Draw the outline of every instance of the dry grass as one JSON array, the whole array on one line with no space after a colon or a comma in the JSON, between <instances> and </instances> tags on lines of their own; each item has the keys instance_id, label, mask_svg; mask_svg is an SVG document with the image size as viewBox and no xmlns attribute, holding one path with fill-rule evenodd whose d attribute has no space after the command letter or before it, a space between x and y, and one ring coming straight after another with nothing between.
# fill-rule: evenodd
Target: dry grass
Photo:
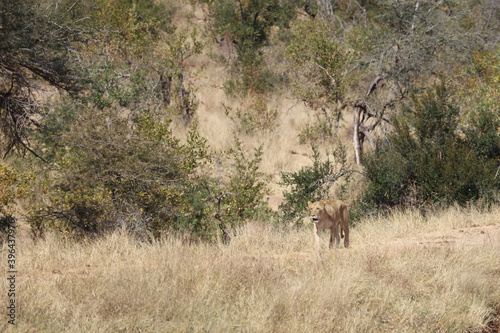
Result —
<instances>
[{"instance_id":1,"label":"dry grass","mask_svg":"<svg viewBox=\"0 0 500 333\"><path fill-rule=\"evenodd\" d=\"M119 233L95 241L82 244L69 244L52 235L45 240L34 243L21 234L16 243L18 255L17 298L18 308L17 331L22 332L188 332L408 332L481 331L489 320L494 307L500 305L500 241L499 207L487 213L453 208L427 220L412 211L394 213L391 217L361 222L351 233L351 249L326 250L328 235L324 235L323 248L318 252L313 251L312 229L280 229L264 223L250 223L236 231L230 245L214 244L186 245L176 237L152 244L139 243ZM0 290L7 290L7 279L1 279ZM7 247L3 245L1 256L6 263ZM5 317L0 323L2 332L8 326ZM6 304L6 293L2 291L2 304Z\"/></svg>"}]
</instances>

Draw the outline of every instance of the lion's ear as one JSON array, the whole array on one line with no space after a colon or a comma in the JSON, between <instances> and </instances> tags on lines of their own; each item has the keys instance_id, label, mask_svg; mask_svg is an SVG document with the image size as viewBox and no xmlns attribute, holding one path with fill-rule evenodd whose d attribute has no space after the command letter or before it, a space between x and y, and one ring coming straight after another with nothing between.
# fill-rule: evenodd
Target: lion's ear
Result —
<instances>
[{"instance_id":1,"label":"lion's ear","mask_svg":"<svg viewBox=\"0 0 500 333\"><path fill-rule=\"evenodd\" d=\"M312 206L312 202L310 201L308 201L308 207L311 207Z\"/></svg>"}]
</instances>

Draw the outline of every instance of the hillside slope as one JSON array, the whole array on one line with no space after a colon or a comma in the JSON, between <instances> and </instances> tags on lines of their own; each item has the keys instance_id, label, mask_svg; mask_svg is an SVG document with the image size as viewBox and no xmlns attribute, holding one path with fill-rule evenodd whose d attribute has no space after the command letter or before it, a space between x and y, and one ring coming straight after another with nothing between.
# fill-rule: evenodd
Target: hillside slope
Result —
<instances>
[{"instance_id":1,"label":"hillside slope","mask_svg":"<svg viewBox=\"0 0 500 333\"><path fill-rule=\"evenodd\" d=\"M210 36L207 18L207 8L198 3L193 6L186 4L178 8L173 22L180 30L196 28L205 43L204 52L189 59L189 67L200 69L189 81L194 88L197 98L200 103L196 112L199 122L200 134L206 138L214 150L226 150L232 147L236 136L241 140L249 153L260 145L265 148L260 170L272 176L271 193L269 200L270 207L276 210L283 199L282 187L278 185L281 172L298 171L301 167L312 165L310 143L300 144L299 134L306 126L319 121L318 113L307 107L288 91L280 91L264 96L267 108L277 113L273 128L258 130L248 133L242 127L241 121L236 115L237 110L252 112L257 95L251 93L245 96L227 96L224 86L231 77L228 63L235 60L235 49L226 43L217 44L206 36ZM352 110L346 108L339 129L339 139L347 147L348 159L354 165L354 154L352 146ZM322 153L331 151L333 144L317 142ZM186 129L180 121L175 129L178 134L183 134ZM277 62L268 65L282 67L283 63ZM276 45L263 50L272 53Z\"/></svg>"}]
</instances>

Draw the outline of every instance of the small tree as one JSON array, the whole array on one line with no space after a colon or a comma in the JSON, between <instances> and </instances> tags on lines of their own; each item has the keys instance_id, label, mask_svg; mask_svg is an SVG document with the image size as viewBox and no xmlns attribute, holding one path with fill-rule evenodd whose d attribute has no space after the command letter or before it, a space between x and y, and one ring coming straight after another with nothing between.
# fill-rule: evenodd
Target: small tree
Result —
<instances>
[{"instance_id":1,"label":"small tree","mask_svg":"<svg viewBox=\"0 0 500 333\"><path fill-rule=\"evenodd\" d=\"M292 62L291 71L296 74L294 84L294 94L307 105L315 110L319 110L328 123L328 130L327 135L337 135L345 89L345 73L350 60L350 56L337 41L327 24L320 20L308 20L298 23L293 29L293 39L287 50L288 56Z\"/></svg>"},{"instance_id":2,"label":"small tree","mask_svg":"<svg viewBox=\"0 0 500 333\"><path fill-rule=\"evenodd\" d=\"M494 13L496 8L472 1L454 1L438 2L413 0L409 1L382 0L357 3L344 13L337 13L337 15L351 15L348 19L355 24L339 24L340 33L345 34L345 38L356 54L355 66L351 74L355 76L357 84L353 90L357 96L353 102L354 115L353 130L353 143L357 165L362 162L364 139L367 138L373 149L375 144L374 132L378 129L389 130L391 126L383 127L391 117L388 113L399 114L407 105L409 96L414 89L429 80L435 80L440 72L453 72L456 68L467 64L475 47L483 42L482 37L491 41L495 40L489 21L496 21ZM355 1L340 1L339 6L345 7L342 3L351 3Z\"/></svg>"},{"instance_id":3,"label":"small tree","mask_svg":"<svg viewBox=\"0 0 500 333\"><path fill-rule=\"evenodd\" d=\"M287 27L289 23L295 16L296 1L292 0L281 1L275 0L268 1L260 0L255 0L245 1L239 0L235 1L231 0L216 0L210 1L210 17L212 18L217 42L224 40L234 46L236 50L238 63L238 70L241 74L242 85L244 90L249 90L261 93L265 91L263 72L261 68L262 58L261 54L262 48L268 41L272 26L282 28Z\"/></svg>"},{"instance_id":4,"label":"small tree","mask_svg":"<svg viewBox=\"0 0 500 333\"><path fill-rule=\"evenodd\" d=\"M307 206L308 201L314 201L328 198L331 187L344 176L344 185L338 191L340 200L345 193L347 185L350 182L352 173L357 170L348 169L345 147L339 142L335 149L332 151L333 161L328 157L322 162L317 146L312 146L313 153L312 157L313 165L308 167L303 167L297 172L285 172L281 174L281 183L279 184L290 188L290 191L284 191L283 194L286 201L279 206L285 221L293 220L299 218Z\"/></svg>"},{"instance_id":5,"label":"small tree","mask_svg":"<svg viewBox=\"0 0 500 333\"><path fill-rule=\"evenodd\" d=\"M187 66L186 61L192 56L202 52L203 44L196 38L196 28L189 37L184 33L172 33L166 42L167 46L163 56L158 64L158 68L161 91L160 92L166 105L174 110L174 114L180 114L187 125L193 119L198 103L194 95L194 89L187 81Z\"/></svg>"},{"instance_id":6,"label":"small tree","mask_svg":"<svg viewBox=\"0 0 500 333\"><path fill-rule=\"evenodd\" d=\"M128 68L135 68L136 60L146 54L151 56L151 52L143 52L151 49L161 32L167 30L171 14L165 8L150 1L110 0L51 0L42 2L33 0L2 0L0 11L0 132L2 138L0 149L3 156L13 151L24 153L28 151L43 159L30 137L36 129L43 124L50 108L41 96L50 95L57 90L75 95L89 87L93 97L98 98L101 91L103 96L108 92L113 93L113 89L103 88L99 83L106 83L113 87L119 77L134 76L135 70L126 71L120 67L120 63L126 62ZM122 103L130 102L131 96L122 96ZM139 94L138 89L130 89L128 95Z\"/></svg>"},{"instance_id":7,"label":"small tree","mask_svg":"<svg viewBox=\"0 0 500 333\"><path fill-rule=\"evenodd\" d=\"M72 22L63 8L55 6L48 6L43 11L34 0L19 1L15 0L3 0L0 9L0 134L2 138L0 148L3 157L13 151L24 152L28 151L36 156L41 157L33 148L30 140L32 129L39 125L45 114L46 106L36 96L36 92L42 91L40 82L43 82L46 86L71 92L81 90L82 76L75 54L72 48L73 43L88 40L88 34L79 23Z\"/></svg>"},{"instance_id":8,"label":"small tree","mask_svg":"<svg viewBox=\"0 0 500 333\"><path fill-rule=\"evenodd\" d=\"M240 225L250 219L257 218L263 214L270 215L270 210L265 197L269 192L268 183L271 178L260 170L260 164L262 160L263 147L261 146L255 150L252 156L248 157L240 140L236 138L234 147L225 154L216 158L216 164L218 177L205 178L204 186L210 197L209 201L213 208L213 216L217 221L217 225L224 242L229 242L229 232L236 226ZM224 162L224 157L227 158L227 163Z\"/></svg>"}]
</instances>

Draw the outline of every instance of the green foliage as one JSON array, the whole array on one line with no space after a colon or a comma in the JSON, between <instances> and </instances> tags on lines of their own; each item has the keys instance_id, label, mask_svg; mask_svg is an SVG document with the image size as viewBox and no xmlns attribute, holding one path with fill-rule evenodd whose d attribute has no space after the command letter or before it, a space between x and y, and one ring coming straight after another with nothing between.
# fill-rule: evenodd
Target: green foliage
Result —
<instances>
[{"instance_id":1,"label":"green foliage","mask_svg":"<svg viewBox=\"0 0 500 333\"><path fill-rule=\"evenodd\" d=\"M170 25L174 10L151 0L140 1L132 0L82 0L77 3L71 0L65 0L68 8L67 12L73 20L81 19L92 32L94 38L86 45L86 49L92 53L105 55L106 58L129 60L142 57L143 53L148 53L152 44L161 36L162 32L170 32L172 29Z\"/></svg>"},{"instance_id":2,"label":"green foliage","mask_svg":"<svg viewBox=\"0 0 500 333\"><path fill-rule=\"evenodd\" d=\"M224 156L220 156L216 161L217 165L218 179L212 177L205 182L205 187L210 194L210 200L214 208L214 213L213 217L218 221L217 224L220 232L225 242L229 241L229 233L234 227L258 216L262 217L264 216L269 217L271 213L265 197L270 194L268 184L270 180L269 176L260 171L260 164L262 160L263 149L262 145L254 151L253 155L247 156L244 146L238 138L235 138L235 142L234 147L227 152ZM228 162L228 167L224 167L224 157L226 157Z\"/></svg>"},{"instance_id":3,"label":"green foliage","mask_svg":"<svg viewBox=\"0 0 500 333\"><path fill-rule=\"evenodd\" d=\"M269 180L264 173L259 170L259 166L262 160L263 150L263 145L255 150L252 158L248 158L245 153L245 149L240 141L236 138L235 143L235 148L229 151L232 161L232 166L233 170L227 188L228 193L231 193L225 217L226 221L231 219L235 222L252 218L258 210L266 207L264 200L265 195L270 194L267 185Z\"/></svg>"},{"instance_id":4,"label":"green foliage","mask_svg":"<svg viewBox=\"0 0 500 333\"><path fill-rule=\"evenodd\" d=\"M235 146L227 152L221 155L216 159L218 178L211 174L207 174L210 165L207 163L200 174L193 175L184 183L183 192L176 202L177 216L172 228L184 232L189 232L193 238L212 241L216 240L220 235L225 243L230 241L230 231L235 227L257 216L270 216L270 210L264 198L269 194L268 183L269 177L259 170L262 159L262 146L255 150L253 155L248 158L242 143L235 138ZM227 159L227 166L222 165Z\"/></svg>"},{"instance_id":5,"label":"green foliage","mask_svg":"<svg viewBox=\"0 0 500 333\"><path fill-rule=\"evenodd\" d=\"M375 151L367 157L365 167L368 180L368 186L365 195L366 202L372 202L377 206L412 205L418 206L438 203L451 204L455 202L462 204L480 199L492 200L500 188L500 179L494 175L497 169L497 160L500 156L498 126L493 123L485 128L485 119L492 120L491 116L479 110L475 124L484 126L461 131L459 125L459 110L455 103L447 86L442 82L420 95L412 96L412 111L406 118L402 117L394 121L394 129L385 140L379 142Z\"/></svg>"},{"instance_id":6,"label":"green foliage","mask_svg":"<svg viewBox=\"0 0 500 333\"><path fill-rule=\"evenodd\" d=\"M215 27L221 36L228 34L236 46L240 62L245 66L253 65L257 59L259 48L263 46L267 41L270 30L273 26L283 27L287 26L291 19L295 16L294 5L294 1L279 1L275 0L269 1L258 0L242 1L216 0L212 2L212 15L214 19Z\"/></svg>"},{"instance_id":7,"label":"green foliage","mask_svg":"<svg viewBox=\"0 0 500 333\"><path fill-rule=\"evenodd\" d=\"M25 198L28 192L29 181L33 178L31 173L27 174L23 174L10 167L6 164L0 162L0 217L11 215L13 206L15 204L15 200Z\"/></svg>"},{"instance_id":8,"label":"green foliage","mask_svg":"<svg viewBox=\"0 0 500 333\"><path fill-rule=\"evenodd\" d=\"M462 120L461 122L469 144L480 155L491 159L499 155L496 133L500 125L500 46L495 50L479 50L474 53L472 60L471 65L462 69L459 73L458 97L462 107Z\"/></svg>"},{"instance_id":9,"label":"green foliage","mask_svg":"<svg viewBox=\"0 0 500 333\"><path fill-rule=\"evenodd\" d=\"M137 87L145 75L144 71L126 71L123 67L130 68L136 59L152 52L147 52L158 38L161 31L167 31L171 15L164 6L157 5L152 1L114 0L88 0L76 1L68 0L40 1L30 0L24 1L4 0L0 9L0 117L4 120L0 124L0 131L5 137L0 148L6 154L14 150L21 152L29 151L39 157L30 145L33 129L42 122L47 114L48 105L40 100L37 93L49 87L65 90L73 94L88 88L89 78L93 83L92 89L101 100L97 101L103 107L108 103L103 96L108 93L123 106L142 95ZM127 75L138 84L126 90L114 90L118 75Z\"/></svg>"},{"instance_id":10,"label":"green foliage","mask_svg":"<svg viewBox=\"0 0 500 333\"><path fill-rule=\"evenodd\" d=\"M306 20L301 22L297 22L292 31L293 37L287 48L287 55L291 62L289 67L292 74L293 90L294 95L314 110L318 110L318 122L304 129L300 135L301 142L313 142L320 138L324 143L325 137L334 136L338 133L333 130L333 124L340 120L341 105L344 99L346 84L346 70L351 60L351 54L338 42L329 25L321 20Z\"/></svg>"},{"instance_id":11,"label":"green foliage","mask_svg":"<svg viewBox=\"0 0 500 333\"><path fill-rule=\"evenodd\" d=\"M186 61L192 56L201 53L204 45L197 37L197 32L195 28L189 36L186 32L172 33L166 41L167 47L159 61L157 72L159 73L160 93L165 103L173 115L181 115L187 124L194 116L198 106L198 102L194 94L195 90L193 86L187 82L188 74Z\"/></svg>"},{"instance_id":12,"label":"green foliage","mask_svg":"<svg viewBox=\"0 0 500 333\"><path fill-rule=\"evenodd\" d=\"M55 157L55 185L46 189L51 205L47 207L42 206L34 216L31 223L40 231L40 225L79 235L96 233L121 227L140 234L169 228L175 221L180 198L182 198L184 184L208 154L205 140L199 137L195 128L189 132L186 144L181 144L168 129L170 121L163 121L153 114L146 114L131 121L112 110L99 111L82 106L67 130L59 132L57 138L53 132L46 140L51 141L64 142L64 146L57 150Z\"/></svg>"},{"instance_id":13,"label":"green foliage","mask_svg":"<svg viewBox=\"0 0 500 333\"><path fill-rule=\"evenodd\" d=\"M319 20L306 20L296 24L293 30L293 39L288 48L288 56L292 62L291 70L295 72L298 76L294 86L294 94L302 100L309 106L314 109L321 109L330 108L343 99L345 88L345 83L344 72L350 61L350 55L338 42L327 24Z\"/></svg>"},{"instance_id":14,"label":"green foliage","mask_svg":"<svg viewBox=\"0 0 500 333\"><path fill-rule=\"evenodd\" d=\"M22 199L27 197L30 185L33 178L32 173L21 173L10 167L6 164L0 162L0 245L2 244L8 233L9 227L15 226L15 219L13 216L13 210L16 200Z\"/></svg>"},{"instance_id":15,"label":"green foliage","mask_svg":"<svg viewBox=\"0 0 500 333\"><path fill-rule=\"evenodd\" d=\"M268 90L272 84L272 73L262 69L262 60L261 49L269 41L269 37L272 27L286 28L295 16L297 1L293 0L280 1L276 0L269 1L259 0L242 1L222 0L213 0L210 6L213 23L217 35L224 38L228 42L234 44L236 49L240 76L230 84L244 92L251 91L262 93Z\"/></svg>"},{"instance_id":16,"label":"green foliage","mask_svg":"<svg viewBox=\"0 0 500 333\"><path fill-rule=\"evenodd\" d=\"M231 228L253 218L270 214L267 202L269 176L261 172L262 146L249 155L239 140L231 150L215 156L197 130L196 112L198 105L192 80L196 73L189 59L202 53L205 36L195 29L177 30L171 23L175 2L123 0L3 0L0 10L0 131L2 154L29 151L49 163L38 165L38 206L30 220L35 234L51 228L80 238L121 227L142 237L149 234L156 236L165 231L187 231L195 239L215 240L220 234L226 241ZM411 97L410 106L393 121L394 131L378 143L376 151L367 158L368 185L363 202L379 206L404 204L419 205L491 199L498 193L499 127L499 86L498 17L495 7L476 1L449 1L431 2L384 0L356 2L350 0L307 2L309 18L294 21L297 7L304 7L304 1L207 0L212 24L210 32L234 47L238 56L233 71L238 75L225 85L236 94L242 91L256 97L253 103L230 114L243 133L250 135L275 128L278 111L267 106L267 92L281 80L292 79L295 96L318 112L318 124L312 123L300 133L301 142L322 140L331 135L335 116L338 123L345 96L358 96L367 105L365 116L380 122L386 109L399 113L413 90L442 72L454 71L458 94L456 101L445 85ZM350 183L344 148L333 151L334 160L322 160L314 147L313 166L282 175L282 185L290 187L281 208L287 220L297 218L310 200L328 197L332 184ZM0 163L0 219L8 224L15 200L26 196L31 176ZM278 75L275 63L265 64L265 59L284 57L268 44L279 39L286 47L290 68ZM185 140L174 137L168 125L178 117L191 126ZM341 186L337 193L341 198L346 188ZM368 89L368 85L377 76L376 84Z\"/></svg>"},{"instance_id":17,"label":"green foliage","mask_svg":"<svg viewBox=\"0 0 500 333\"><path fill-rule=\"evenodd\" d=\"M314 201L326 199L330 194L331 187L339 180L344 177L344 185L339 188L337 195L340 200L346 192L348 184L351 180L352 170L347 169L348 166L345 147L339 142L332 152L333 162L328 155L326 160L322 160L317 146L312 146L313 153L312 157L313 165L301 168L298 172L285 172L281 174L281 183L279 184L290 188L290 191L284 191L283 193L285 200L280 206L283 216L284 221L296 220L300 218L302 213L307 207L308 201Z\"/></svg>"},{"instance_id":18,"label":"green foliage","mask_svg":"<svg viewBox=\"0 0 500 333\"><path fill-rule=\"evenodd\" d=\"M10 228L15 227L16 220L13 216L14 210L14 206L17 200L23 199L27 197L33 177L33 173L22 173L8 166L7 164L0 162L0 245L3 243L7 236Z\"/></svg>"},{"instance_id":19,"label":"green foliage","mask_svg":"<svg viewBox=\"0 0 500 333\"><path fill-rule=\"evenodd\" d=\"M78 65L77 58L72 51L72 45L88 39L88 34L79 22L74 22L69 19L64 7L48 6L42 11L38 2L33 0L22 1L10 0L3 0L0 7L0 119L0 134L2 138L0 146L3 155L16 150L22 153L28 151L39 157L31 145L30 137L33 129L45 115L47 105L36 98L35 92L39 90L42 85L72 92L81 90L83 81L82 70Z\"/></svg>"},{"instance_id":20,"label":"green foliage","mask_svg":"<svg viewBox=\"0 0 500 333\"><path fill-rule=\"evenodd\" d=\"M467 145L475 152L478 157L493 160L499 156L500 156L500 145L498 132L500 127L500 118L498 114L498 108L496 111L491 109L478 109L469 114L469 125L463 130L466 137Z\"/></svg>"},{"instance_id":21,"label":"green foliage","mask_svg":"<svg viewBox=\"0 0 500 333\"><path fill-rule=\"evenodd\" d=\"M450 1L438 3L416 1L379 0L367 2L365 6L365 11L366 24L360 24L347 33L347 38L352 46L359 52L358 59L359 68L374 74L383 76L403 87L408 88L424 74L431 74L434 69L439 68L443 70L454 63L466 61L473 41L477 36L468 29L461 26L460 21L464 15L470 15L462 5L462 1Z\"/></svg>"},{"instance_id":22,"label":"green foliage","mask_svg":"<svg viewBox=\"0 0 500 333\"><path fill-rule=\"evenodd\" d=\"M270 212L264 197L268 193L267 178L258 168L262 158L262 146L252 156L248 158L240 141L236 139L235 148L223 155L230 163L218 180L209 172L211 156L206 140L198 134L196 120L192 123L184 144L174 137L169 127L170 122L151 112L132 114L126 117L113 108L100 110L73 103L71 113L66 108L70 107L69 103L57 109L46 128L39 132L39 141L51 152L52 171L45 174L47 178L41 194L46 198L31 215L30 222L34 236L42 236L44 231L54 229L77 238L100 234L106 231L123 228L141 238L158 235L165 231L175 231L188 232L193 239L215 240L219 234L227 241L229 229L259 214Z\"/></svg>"}]
</instances>

